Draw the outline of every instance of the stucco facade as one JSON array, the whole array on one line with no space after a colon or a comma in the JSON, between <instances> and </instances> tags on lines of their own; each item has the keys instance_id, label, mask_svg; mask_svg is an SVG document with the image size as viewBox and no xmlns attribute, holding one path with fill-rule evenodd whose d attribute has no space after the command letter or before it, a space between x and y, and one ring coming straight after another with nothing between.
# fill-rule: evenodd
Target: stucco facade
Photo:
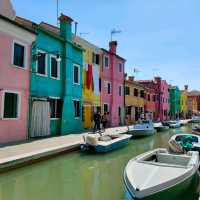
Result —
<instances>
[{"instance_id":1,"label":"stucco facade","mask_svg":"<svg viewBox=\"0 0 200 200\"><path fill-rule=\"evenodd\" d=\"M187 117L188 109L188 86L185 86L184 90L181 90L180 101L180 116L181 118L185 118Z\"/></svg>"},{"instance_id":2,"label":"stucco facade","mask_svg":"<svg viewBox=\"0 0 200 200\"><path fill-rule=\"evenodd\" d=\"M30 55L32 43L36 37L35 33L31 31L12 20L10 20L6 17L0 16L0 58L1 62L0 69L0 144L18 141L27 139L28 133L28 117L29 119L28 111L29 91L29 87L30 75L29 77L31 54ZM20 62L20 54L17 59L17 48L24 49L20 52L22 53L22 62Z\"/></svg>"},{"instance_id":3,"label":"stucco facade","mask_svg":"<svg viewBox=\"0 0 200 200\"><path fill-rule=\"evenodd\" d=\"M135 81L134 82L134 77L128 77L128 80L125 81L125 102L126 120L127 120L129 124L133 123L139 120L142 116L142 115L144 116L145 97L145 87L139 84Z\"/></svg>"},{"instance_id":4,"label":"stucco facade","mask_svg":"<svg viewBox=\"0 0 200 200\"><path fill-rule=\"evenodd\" d=\"M139 81L140 84L142 84L147 87L150 88L154 89L156 94L156 99L155 104L156 110L155 115L155 119L159 121L161 120L161 121L169 119L169 90L168 92L169 87L168 82L167 84L166 80L162 80L161 77L155 77L154 80L151 80Z\"/></svg>"},{"instance_id":5,"label":"stucco facade","mask_svg":"<svg viewBox=\"0 0 200 200\"><path fill-rule=\"evenodd\" d=\"M101 82L101 98L102 112L109 112L109 122L110 126L117 126L123 124L124 124L124 96L123 92L124 84L124 71L125 59L117 55L117 41L113 41L109 43L109 50L102 49L103 53L102 57L103 61L102 75Z\"/></svg>"},{"instance_id":6,"label":"stucco facade","mask_svg":"<svg viewBox=\"0 0 200 200\"><path fill-rule=\"evenodd\" d=\"M170 118L173 119L178 119L180 114L180 97L181 93L178 87L176 86L171 86L169 89L170 96L169 100L170 98Z\"/></svg>"},{"instance_id":7,"label":"stucco facade","mask_svg":"<svg viewBox=\"0 0 200 200\"><path fill-rule=\"evenodd\" d=\"M83 80L83 87L82 85L83 91L83 127L87 129L88 128L92 128L93 126L93 119L94 113L101 109L101 103L100 98L101 96L100 85L102 66L102 62L101 57L102 53L101 49L80 37L76 36L73 37L74 42L81 46L84 50L83 63L83 74L82 72Z\"/></svg>"},{"instance_id":8,"label":"stucco facade","mask_svg":"<svg viewBox=\"0 0 200 200\"><path fill-rule=\"evenodd\" d=\"M71 27L72 19L61 14L60 21L60 29L43 22L38 25L18 17L18 21L29 26L33 26L38 34L32 50L33 63L32 61L31 85L30 89L31 93L30 106L30 111L32 118L30 121L30 127L32 127L35 118L33 115L33 105L42 101L46 102L50 104L50 136L63 135L76 132L80 132L82 128L82 71L83 53L83 49L73 43ZM45 62L43 68L39 69L39 58L44 55ZM56 74L52 69L52 62L57 63L56 68ZM75 67L77 71L77 82L74 81L74 71ZM56 77L51 76L53 71ZM33 128L31 128L30 134L32 136L31 132ZM38 118L43 116L37 116ZM44 121L47 120L43 118Z\"/></svg>"}]
</instances>

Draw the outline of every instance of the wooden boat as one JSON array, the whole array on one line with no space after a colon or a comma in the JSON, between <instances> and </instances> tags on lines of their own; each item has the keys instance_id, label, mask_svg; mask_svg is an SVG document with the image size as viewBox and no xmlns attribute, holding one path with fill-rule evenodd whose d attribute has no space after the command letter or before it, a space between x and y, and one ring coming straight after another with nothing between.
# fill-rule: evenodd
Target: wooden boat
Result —
<instances>
[{"instance_id":1,"label":"wooden boat","mask_svg":"<svg viewBox=\"0 0 200 200\"><path fill-rule=\"evenodd\" d=\"M177 134L172 136L168 142L170 150L176 153L184 153L184 152L189 150L196 151L200 152L200 136L194 134L186 133L184 134Z\"/></svg>"},{"instance_id":2,"label":"wooden boat","mask_svg":"<svg viewBox=\"0 0 200 200\"><path fill-rule=\"evenodd\" d=\"M85 143L81 145L81 150L92 150L99 153L105 153L122 147L128 144L129 140L130 140L131 136L126 134L121 134L103 135L104 136L97 134L89 134L85 136L84 135L84 139Z\"/></svg>"},{"instance_id":3,"label":"wooden boat","mask_svg":"<svg viewBox=\"0 0 200 200\"><path fill-rule=\"evenodd\" d=\"M134 136L149 136L155 134L156 131L155 130L153 126L153 125L152 121L148 120L143 120L142 123L130 126L128 126L128 134L130 134Z\"/></svg>"},{"instance_id":4,"label":"wooden boat","mask_svg":"<svg viewBox=\"0 0 200 200\"><path fill-rule=\"evenodd\" d=\"M184 192L190 187L194 180L198 178L198 172L199 152L191 151L186 154L181 154L177 155L169 153L166 149L155 149L155 150L147 152L136 157L129 161L124 171L124 179L125 187L131 199L167 199L178 199L179 195Z\"/></svg>"},{"instance_id":5,"label":"wooden boat","mask_svg":"<svg viewBox=\"0 0 200 200\"><path fill-rule=\"evenodd\" d=\"M192 126L192 130L195 131L200 132L200 125L199 124L197 125Z\"/></svg>"},{"instance_id":6,"label":"wooden boat","mask_svg":"<svg viewBox=\"0 0 200 200\"><path fill-rule=\"evenodd\" d=\"M161 124L163 123L159 122L158 123L154 123L154 129L155 129L159 132L161 132L169 130L169 126L165 126Z\"/></svg>"}]
</instances>

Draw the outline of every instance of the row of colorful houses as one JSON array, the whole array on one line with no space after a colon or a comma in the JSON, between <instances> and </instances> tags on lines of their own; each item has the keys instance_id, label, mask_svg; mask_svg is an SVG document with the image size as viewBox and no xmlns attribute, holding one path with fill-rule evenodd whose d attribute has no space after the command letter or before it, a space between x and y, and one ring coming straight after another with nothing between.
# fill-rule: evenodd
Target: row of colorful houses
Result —
<instances>
[{"instance_id":1,"label":"row of colorful houses","mask_svg":"<svg viewBox=\"0 0 200 200\"><path fill-rule=\"evenodd\" d=\"M177 87L173 87L160 77L155 77L154 80L134 80L134 77L126 77L125 70L125 59L117 54L117 42L113 41L109 42L109 49L100 48L95 45L72 33L72 26L73 20L69 17L62 14L59 18L60 26L56 27L44 22L38 24L26 19L20 17L16 17L12 7L8 0L1 5L0 14L0 86L0 144L44 136L56 136L74 133L80 133L85 129L89 129L93 127L93 116L95 112L108 113L109 125L110 127L134 123L143 118L151 119L158 121L167 120L171 118L187 117L189 110L193 115L194 107L194 97L191 101L192 96L189 97L187 89L180 91ZM4 5L7 9L2 9Z\"/></svg>"}]
</instances>

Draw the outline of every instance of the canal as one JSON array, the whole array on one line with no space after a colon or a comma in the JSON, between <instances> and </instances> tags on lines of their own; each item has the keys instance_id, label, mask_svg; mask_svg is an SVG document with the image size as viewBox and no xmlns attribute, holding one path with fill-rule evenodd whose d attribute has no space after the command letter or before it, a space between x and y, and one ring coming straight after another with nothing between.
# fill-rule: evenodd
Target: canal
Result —
<instances>
[{"instance_id":1,"label":"canal","mask_svg":"<svg viewBox=\"0 0 200 200\"><path fill-rule=\"evenodd\" d=\"M167 132L156 133L155 136L144 138L131 140L130 144L122 149L106 154L92 154L76 152L63 155L44 161L40 162L2 174L0 176L0 200L122 200L125 198L125 194L123 184L123 171L128 160L137 155L154 148L161 147L167 147L168 140L173 134L183 132L191 132L190 126L189 126L178 129L172 129ZM190 196L190 191L187 191L183 199L191 200L195 198Z\"/></svg>"}]
</instances>

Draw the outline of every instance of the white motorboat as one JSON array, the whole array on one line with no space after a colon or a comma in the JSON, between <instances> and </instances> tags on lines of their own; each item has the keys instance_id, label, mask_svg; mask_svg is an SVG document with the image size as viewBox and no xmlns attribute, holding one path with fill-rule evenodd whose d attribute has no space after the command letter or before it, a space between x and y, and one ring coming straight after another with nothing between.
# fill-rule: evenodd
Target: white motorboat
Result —
<instances>
[{"instance_id":1,"label":"white motorboat","mask_svg":"<svg viewBox=\"0 0 200 200\"><path fill-rule=\"evenodd\" d=\"M192 123L200 123L200 116L193 116L191 120L189 121Z\"/></svg>"},{"instance_id":2,"label":"white motorboat","mask_svg":"<svg viewBox=\"0 0 200 200\"><path fill-rule=\"evenodd\" d=\"M153 124L151 120L143 120L142 123L141 123L134 125L128 126L128 134L132 134L134 136L148 136L152 135L156 132L153 126Z\"/></svg>"},{"instance_id":3,"label":"white motorboat","mask_svg":"<svg viewBox=\"0 0 200 200\"><path fill-rule=\"evenodd\" d=\"M184 152L189 150L196 151L200 152L200 136L193 134L187 133L183 133L185 134L176 134L172 136L168 142L170 150L176 153L184 153Z\"/></svg>"},{"instance_id":4,"label":"white motorboat","mask_svg":"<svg viewBox=\"0 0 200 200\"><path fill-rule=\"evenodd\" d=\"M147 152L136 157L129 161L124 171L124 181L126 189L129 194L132 198L131 199L159 199L166 199L180 199L176 197L180 195L180 193L186 191L190 187L194 180L197 180L198 176L197 170L198 172L199 153L195 151L191 151L186 154L181 154L177 155L169 153L166 149L156 149L151 151Z\"/></svg>"},{"instance_id":5,"label":"white motorboat","mask_svg":"<svg viewBox=\"0 0 200 200\"><path fill-rule=\"evenodd\" d=\"M176 121L171 121L173 120L165 122L163 123L168 126L170 127L168 128L177 128L181 127L181 126L180 122L175 120Z\"/></svg>"},{"instance_id":6,"label":"white motorboat","mask_svg":"<svg viewBox=\"0 0 200 200\"><path fill-rule=\"evenodd\" d=\"M99 153L105 153L122 147L128 144L131 137L131 135L123 134L111 134L107 135L93 134L89 134L85 136L84 135L84 139L85 143L81 145L81 150L93 150Z\"/></svg>"},{"instance_id":7,"label":"white motorboat","mask_svg":"<svg viewBox=\"0 0 200 200\"><path fill-rule=\"evenodd\" d=\"M162 122L158 122L153 124L154 125L154 129L155 129L159 132L161 132L169 130L169 126L166 126L161 123Z\"/></svg>"}]
</instances>

